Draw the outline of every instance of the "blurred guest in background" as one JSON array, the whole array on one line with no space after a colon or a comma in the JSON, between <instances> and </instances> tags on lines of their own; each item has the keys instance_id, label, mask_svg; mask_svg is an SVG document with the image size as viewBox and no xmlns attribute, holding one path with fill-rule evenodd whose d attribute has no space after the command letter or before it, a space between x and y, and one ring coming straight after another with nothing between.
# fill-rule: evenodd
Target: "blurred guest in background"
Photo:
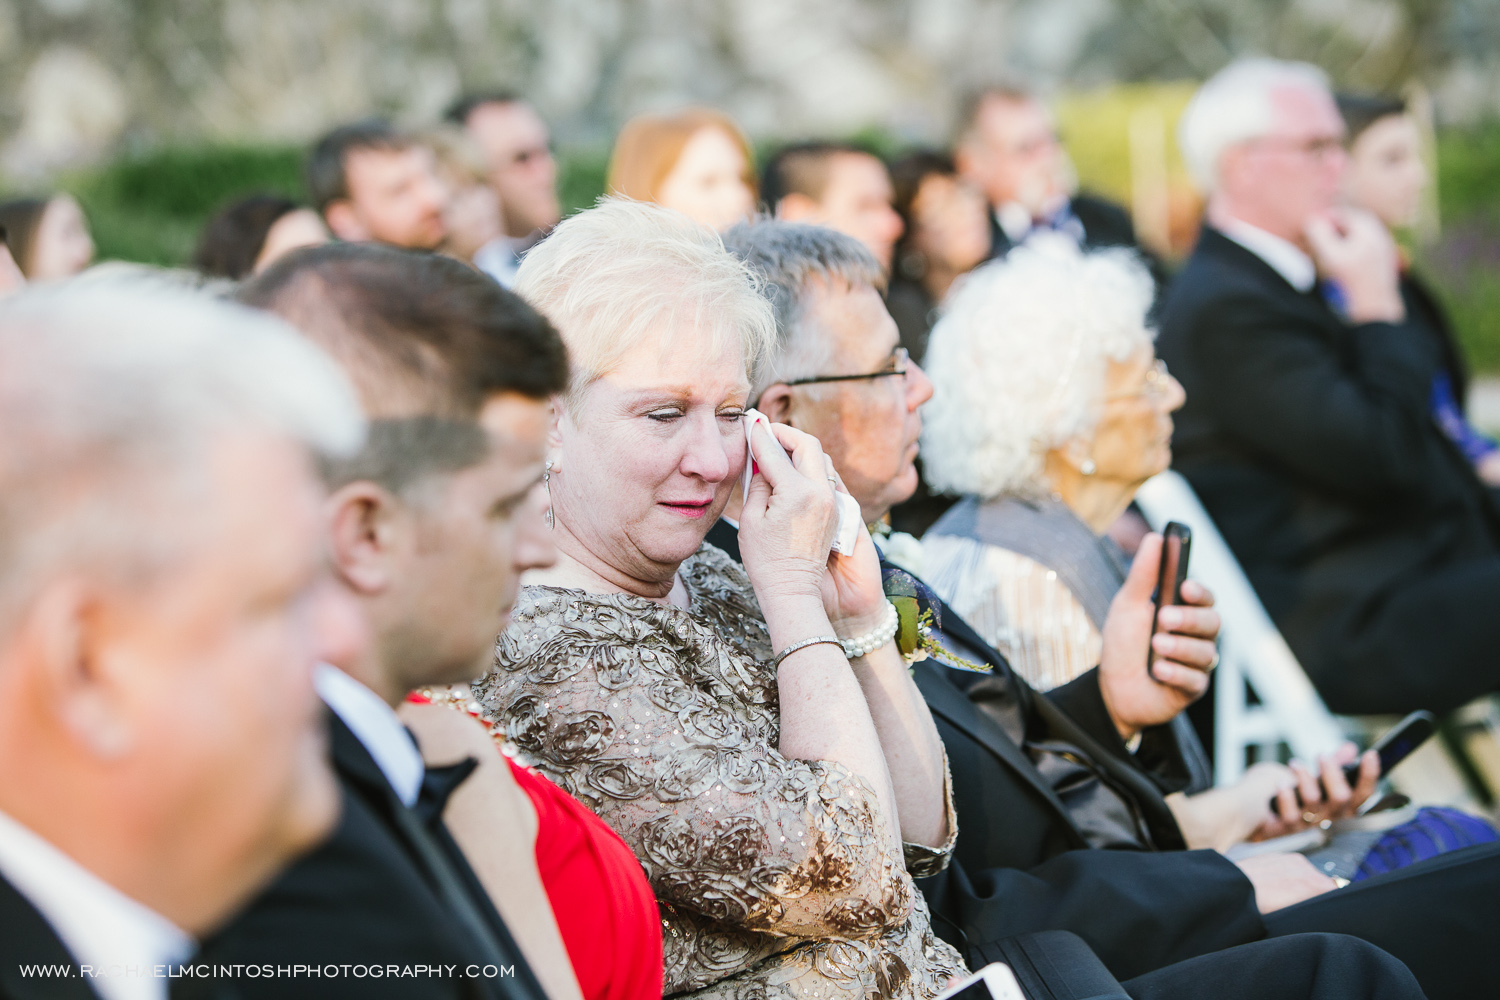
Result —
<instances>
[{"instance_id":1,"label":"blurred guest in background","mask_svg":"<svg viewBox=\"0 0 1500 1000\"><path fill-rule=\"evenodd\" d=\"M169 980L153 968L187 961L196 938L212 931L291 859L325 834L339 810L312 678L317 661L357 654L363 634L351 602L332 585L324 562L315 460L344 459L359 446L363 426L350 388L331 362L279 323L239 308L163 287L104 282L26 292L0 307L0 421L7 442L0 463L0 785L0 989L7 996L167 997ZM19 962L69 965L69 990L24 981ZM106 977L80 983L78 965L90 965Z\"/></svg>"},{"instance_id":2,"label":"blurred guest in background","mask_svg":"<svg viewBox=\"0 0 1500 1000\"><path fill-rule=\"evenodd\" d=\"M8 233L8 244L16 263L29 281L48 281L70 277L84 270L92 262L96 250L83 209L71 195L59 194L48 198L17 199L0 203L0 224Z\"/></svg>"},{"instance_id":3,"label":"blurred guest in background","mask_svg":"<svg viewBox=\"0 0 1500 1000\"><path fill-rule=\"evenodd\" d=\"M493 268L501 276L505 275L503 264L510 256L509 241L505 234L500 202L495 190L488 182L485 160L476 143L464 131L453 129L437 129L427 133L423 140L434 152L438 176L449 193L444 214L446 236L441 247L443 252L474 265L488 274Z\"/></svg>"},{"instance_id":4,"label":"blurred guest in background","mask_svg":"<svg viewBox=\"0 0 1500 1000\"><path fill-rule=\"evenodd\" d=\"M1343 184L1346 203L1370 212L1391 230L1408 230L1416 223L1430 175L1423 157L1423 140L1416 121L1403 100L1375 96L1339 95L1336 100L1347 129L1348 163ZM1470 460L1480 478L1491 487L1500 486L1500 444L1471 426L1463 410L1468 388L1468 368L1444 308L1428 285L1413 273L1408 256L1402 252L1400 286L1409 319L1432 337L1442 362L1433 377L1433 414L1441 427Z\"/></svg>"},{"instance_id":5,"label":"blurred guest in background","mask_svg":"<svg viewBox=\"0 0 1500 1000\"><path fill-rule=\"evenodd\" d=\"M778 219L824 225L857 238L870 249L886 274L890 274L896 243L903 231L903 221L893 207L894 191L889 173L883 161L871 151L853 144L814 142L788 146L775 153L767 162L763 173L762 200Z\"/></svg>"},{"instance_id":6,"label":"blurred guest in background","mask_svg":"<svg viewBox=\"0 0 1500 1000\"><path fill-rule=\"evenodd\" d=\"M258 194L242 198L221 209L204 228L194 255L194 266L204 275L239 281L259 272L293 249L326 243L331 238L320 216L310 208L284 196L269 194Z\"/></svg>"},{"instance_id":7,"label":"blurred guest in background","mask_svg":"<svg viewBox=\"0 0 1500 1000\"><path fill-rule=\"evenodd\" d=\"M1160 262L1140 246L1129 214L1123 208L1100 197L1078 192L1075 170L1058 135L1055 120L1046 105L1032 93L1016 87L998 86L982 89L969 98L961 116L955 158L961 174L986 194L991 210L991 257L1000 257L1038 231L1057 232L1085 248L1125 246L1141 252L1160 290L1168 277Z\"/></svg>"},{"instance_id":8,"label":"blurred guest in background","mask_svg":"<svg viewBox=\"0 0 1500 1000\"><path fill-rule=\"evenodd\" d=\"M990 247L989 213L983 194L959 175L951 157L944 153L925 150L907 154L892 165L896 209L906 228L895 250L895 266L886 295L887 306L897 323L902 343L914 361L921 362L938 308L955 280L988 258Z\"/></svg>"},{"instance_id":9,"label":"blurred guest in background","mask_svg":"<svg viewBox=\"0 0 1500 1000\"><path fill-rule=\"evenodd\" d=\"M499 198L507 245L486 258L481 266L505 287L512 285L520 254L554 227L562 216L557 191L558 165L552 153L548 128L532 106L514 93L499 91L463 95L448 110L444 118L465 128L479 146L487 162L488 180Z\"/></svg>"},{"instance_id":10,"label":"blurred guest in background","mask_svg":"<svg viewBox=\"0 0 1500 1000\"><path fill-rule=\"evenodd\" d=\"M1249 59L1232 64L1198 90L1179 126L1184 159L1210 201L1198 246L1165 301L1158 349L1188 393L1173 437L1177 468L1188 478L1234 551L1268 610L1331 709L1347 713L1402 713L1419 707L1444 712L1500 687L1500 616L1500 511L1469 460L1434 418L1433 377L1444 365L1438 340L1411 317L1401 295L1399 254L1384 224L1365 211L1338 206L1345 167L1344 125L1322 72L1306 64Z\"/></svg>"},{"instance_id":11,"label":"blurred guest in background","mask_svg":"<svg viewBox=\"0 0 1500 1000\"><path fill-rule=\"evenodd\" d=\"M350 242L375 241L402 248L432 250L440 246L446 235L444 217L448 193L436 175L435 158L430 148L399 132L382 119L368 119L334 129L316 142L306 166L307 182L313 203L336 238Z\"/></svg>"},{"instance_id":12,"label":"blurred guest in background","mask_svg":"<svg viewBox=\"0 0 1500 1000\"><path fill-rule=\"evenodd\" d=\"M751 149L745 136L729 117L713 109L695 108L668 115L641 115L628 121L619 133L611 156L606 183L607 193L655 203L682 213L697 222L720 231L748 218L755 211L757 196Z\"/></svg>"},{"instance_id":13,"label":"blurred guest in background","mask_svg":"<svg viewBox=\"0 0 1500 1000\"><path fill-rule=\"evenodd\" d=\"M25 278L9 249L6 230L3 225L0 225L0 298L5 297L21 289L25 284Z\"/></svg>"}]
</instances>

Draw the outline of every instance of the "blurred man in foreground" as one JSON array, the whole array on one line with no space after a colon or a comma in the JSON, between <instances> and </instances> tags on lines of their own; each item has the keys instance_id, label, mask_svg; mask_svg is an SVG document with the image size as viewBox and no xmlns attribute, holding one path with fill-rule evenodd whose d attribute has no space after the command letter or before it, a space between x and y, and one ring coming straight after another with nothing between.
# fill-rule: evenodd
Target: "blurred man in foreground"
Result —
<instances>
[{"instance_id":1,"label":"blurred man in foreground","mask_svg":"<svg viewBox=\"0 0 1500 1000\"><path fill-rule=\"evenodd\" d=\"M446 120L464 127L483 152L488 164L489 182L500 200L507 244L488 246L474 259L476 264L508 288L513 282L521 253L550 231L562 217L556 189L557 164L551 150L548 128L532 106L514 93L497 91L464 95L447 110Z\"/></svg>"},{"instance_id":2,"label":"blurred man in foreground","mask_svg":"<svg viewBox=\"0 0 1500 1000\"><path fill-rule=\"evenodd\" d=\"M358 448L363 424L347 384L329 360L274 319L153 285L148 292L111 281L24 293L0 307L0 595L0 961L0 995L50 995L62 983L21 982L24 962L66 964L73 995L166 997L166 966L186 961L195 943L332 825L338 807L312 675L317 660L355 655L363 637L351 601L331 584L324 561L314 460L341 460Z\"/></svg>"},{"instance_id":3,"label":"blurred man in foreground","mask_svg":"<svg viewBox=\"0 0 1500 1000\"><path fill-rule=\"evenodd\" d=\"M765 202L777 219L827 226L860 240L876 258L885 274L890 275L895 245L905 226L893 206L895 193L886 164L869 150L849 144L816 142L788 146L772 156L765 168L761 193Z\"/></svg>"},{"instance_id":4,"label":"blurred man in foreground","mask_svg":"<svg viewBox=\"0 0 1500 1000\"><path fill-rule=\"evenodd\" d=\"M1384 225L1366 212L1338 206L1345 164L1344 125L1322 72L1309 65L1260 59L1234 63L1199 89L1179 126L1184 158L1210 200L1200 241L1162 307L1159 352L1187 391L1173 439L1174 466L1190 481L1243 566L1261 599L1330 708L1339 713L1403 713L1420 708L1443 712L1500 688L1500 509L1461 450L1434 418L1434 383L1445 370L1441 347L1406 312L1399 285L1399 253Z\"/></svg>"},{"instance_id":5,"label":"blurred man in foreground","mask_svg":"<svg viewBox=\"0 0 1500 1000\"><path fill-rule=\"evenodd\" d=\"M369 119L333 129L315 144L307 165L307 184L313 203L336 238L350 242L374 241L401 248L431 250L439 247L447 233L443 215L449 195L437 175L434 151L397 131L381 119Z\"/></svg>"},{"instance_id":6,"label":"blurred man in foreground","mask_svg":"<svg viewBox=\"0 0 1500 1000\"><path fill-rule=\"evenodd\" d=\"M521 570L550 564L556 556L543 521L542 456L552 394L565 386L566 360L560 337L539 314L472 268L449 258L373 246L335 244L291 253L240 290L243 301L276 312L339 360L355 385L371 426L361 453L324 470L332 495L325 505L330 554L341 588L359 604L373 637L363 654L320 666L316 686L331 713L333 759L345 792L345 815L332 840L299 861L208 949L216 962L425 966L445 971L380 987L386 996L544 998L518 942L551 928L542 945L548 973L565 977L557 1000L577 993L541 888L514 883L515 893L531 887L536 905L506 925L443 821L444 806L490 772L509 778L503 761L480 729L472 762L428 770L417 744L394 711L414 688L467 682L484 672L515 597ZM236 986L246 996L369 996L370 982L344 978L241 979ZM479 728L464 714L435 707L439 723ZM492 831L499 851L509 834L499 826Z\"/></svg>"}]
</instances>

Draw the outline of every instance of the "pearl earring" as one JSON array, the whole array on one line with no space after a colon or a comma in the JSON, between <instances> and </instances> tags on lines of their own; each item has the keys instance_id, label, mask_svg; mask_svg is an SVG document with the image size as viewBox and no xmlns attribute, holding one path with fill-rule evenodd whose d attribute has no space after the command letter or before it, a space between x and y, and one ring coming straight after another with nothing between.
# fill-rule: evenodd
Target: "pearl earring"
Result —
<instances>
[{"instance_id":1,"label":"pearl earring","mask_svg":"<svg viewBox=\"0 0 1500 1000\"><path fill-rule=\"evenodd\" d=\"M544 487L548 493L549 499L549 505L545 512L545 517L549 530L555 530L555 516L550 501L550 475L555 463L551 460L546 460L544 467L544 475L543 477Z\"/></svg>"},{"instance_id":2,"label":"pearl earring","mask_svg":"<svg viewBox=\"0 0 1500 1000\"><path fill-rule=\"evenodd\" d=\"M1087 458L1080 464L1080 472L1085 476L1091 476L1095 474L1097 470L1096 463L1091 458Z\"/></svg>"}]
</instances>

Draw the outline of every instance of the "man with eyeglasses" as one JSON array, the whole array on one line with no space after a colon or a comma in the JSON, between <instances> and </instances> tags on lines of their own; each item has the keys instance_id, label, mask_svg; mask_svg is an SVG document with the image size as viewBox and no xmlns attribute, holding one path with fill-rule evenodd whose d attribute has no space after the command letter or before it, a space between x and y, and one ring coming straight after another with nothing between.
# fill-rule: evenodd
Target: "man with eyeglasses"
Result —
<instances>
[{"instance_id":1,"label":"man with eyeglasses","mask_svg":"<svg viewBox=\"0 0 1500 1000\"><path fill-rule=\"evenodd\" d=\"M1444 713L1500 687L1500 507L1435 419L1435 378L1446 369L1433 341L1407 318L1398 282L1400 253L1375 217L1337 204L1344 165L1343 123L1322 73L1312 66L1259 59L1234 63L1202 87L1183 116L1179 136L1185 159L1209 199L1200 242L1163 304L1158 349L1186 390L1187 401L1176 420L1174 466L1191 482L1330 710L1353 714L1402 713L1421 708Z\"/></svg>"},{"instance_id":2,"label":"man with eyeglasses","mask_svg":"<svg viewBox=\"0 0 1500 1000\"><path fill-rule=\"evenodd\" d=\"M1153 625L1154 556L1141 558L1109 611L1100 666L1069 684L1041 695L1011 671L1006 659L912 575L884 560L887 591L899 608L927 611L925 642L907 655L947 751L959 840L945 873L919 882L935 916L934 930L975 961L985 961L985 943L1041 930L1062 929L1079 934L1134 997L1215 996L1329 997L1358 992L1358 975L1323 965L1322 992L1309 992L1304 975L1319 964L1308 949L1349 939L1301 932L1338 932L1362 937L1409 963L1432 998L1493 994L1490 967L1469 958L1494 930L1491 901L1500 890L1500 846L1471 848L1336 893L1301 856L1272 855L1233 864L1215 850L1188 851L1163 795L1185 783L1185 757L1168 720L1205 689L1219 621L1203 588L1184 588L1184 622L1154 645L1187 669L1183 689L1151 680L1143 667ZM777 313L777 344L753 380L751 399L768 417L815 435L868 521L875 521L912 490L921 407L934 392L928 377L899 351L895 324L878 299L879 266L857 241L824 227L765 221L736 226L725 235L726 247L756 270ZM1147 828L1138 842L1098 848L1101 810L1129 812ZM709 532L707 542L738 556L732 513ZM1094 795L1078 796L1080 771L1052 765L1049 755L1062 755L1098 778ZM1445 916L1416 929L1392 915L1440 906ZM1166 375L1158 367L1140 391L1157 392ZM881 693L868 690L875 711ZM1387 969L1384 986L1397 988Z\"/></svg>"}]
</instances>

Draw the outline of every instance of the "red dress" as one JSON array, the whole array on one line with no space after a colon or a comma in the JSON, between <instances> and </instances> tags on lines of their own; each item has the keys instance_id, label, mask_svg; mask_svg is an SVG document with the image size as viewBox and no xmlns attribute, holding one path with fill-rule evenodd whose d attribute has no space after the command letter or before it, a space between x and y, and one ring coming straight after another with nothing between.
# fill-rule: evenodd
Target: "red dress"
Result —
<instances>
[{"instance_id":1,"label":"red dress","mask_svg":"<svg viewBox=\"0 0 1500 1000\"><path fill-rule=\"evenodd\" d=\"M538 818L535 860L584 1000L661 1000L663 982L663 954L660 918L655 897L640 865L627 844L593 812L542 775L505 758L514 777L531 802ZM434 699L414 692L408 700L430 704Z\"/></svg>"},{"instance_id":2,"label":"red dress","mask_svg":"<svg viewBox=\"0 0 1500 1000\"><path fill-rule=\"evenodd\" d=\"M661 927L656 900L639 863L623 840L595 814L545 777L506 758L517 781L531 799L538 818L536 854L541 877L585 1000L659 1000L662 994L663 970Z\"/></svg>"}]
</instances>

